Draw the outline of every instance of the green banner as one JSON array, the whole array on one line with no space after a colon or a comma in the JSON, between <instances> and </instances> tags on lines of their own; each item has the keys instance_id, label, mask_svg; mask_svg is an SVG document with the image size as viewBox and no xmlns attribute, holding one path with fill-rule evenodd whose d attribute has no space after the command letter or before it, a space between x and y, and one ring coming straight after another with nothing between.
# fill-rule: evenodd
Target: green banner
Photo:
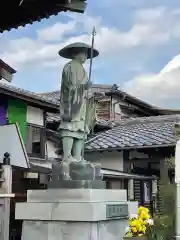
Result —
<instances>
[{"instance_id":1,"label":"green banner","mask_svg":"<svg viewBox=\"0 0 180 240\"><path fill-rule=\"evenodd\" d=\"M8 123L10 124L14 123L18 123L22 137L24 141L24 143L26 143L27 125L27 120L26 122L27 116L27 107L26 103L20 100L16 99L14 100L8 100Z\"/></svg>"}]
</instances>

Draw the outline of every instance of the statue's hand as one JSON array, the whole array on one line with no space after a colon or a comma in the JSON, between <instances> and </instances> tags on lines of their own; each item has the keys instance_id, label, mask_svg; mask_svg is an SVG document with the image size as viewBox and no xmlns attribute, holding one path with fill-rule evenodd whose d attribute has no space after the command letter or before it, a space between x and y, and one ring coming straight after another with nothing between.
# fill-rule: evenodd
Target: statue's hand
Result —
<instances>
[{"instance_id":1,"label":"statue's hand","mask_svg":"<svg viewBox=\"0 0 180 240\"><path fill-rule=\"evenodd\" d=\"M90 81L88 81L88 87L91 88L92 88L92 82Z\"/></svg>"},{"instance_id":2,"label":"statue's hand","mask_svg":"<svg viewBox=\"0 0 180 240\"><path fill-rule=\"evenodd\" d=\"M62 120L65 122L70 122L72 119L72 117L68 115L63 115Z\"/></svg>"},{"instance_id":3,"label":"statue's hand","mask_svg":"<svg viewBox=\"0 0 180 240\"><path fill-rule=\"evenodd\" d=\"M93 82L89 81L85 84L85 90L87 90L92 87L92 83Z\"/></svg>"}]
</instances>

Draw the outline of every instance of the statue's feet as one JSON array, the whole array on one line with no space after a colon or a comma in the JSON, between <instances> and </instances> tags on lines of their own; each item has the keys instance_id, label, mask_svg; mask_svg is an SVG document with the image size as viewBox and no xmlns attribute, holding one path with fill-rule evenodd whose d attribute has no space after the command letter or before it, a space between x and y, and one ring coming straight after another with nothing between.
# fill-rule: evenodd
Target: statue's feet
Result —
<instances>
[{"instance_id":1,"label":"statue's feet","mask_svg":"<svg viewBox=\"0 0 180 240\"><path fill-rule=\"evenodd\" d=\"M94 180L95 176L95 173L93 165L90 162L83 160L80 161L72 162L71 163L69 166L70 173L70 177L74 180Z\"/></svg>"},{"instance_id":2,"label":"statue's feet","mask_svg":"<svg viewBox=\"0 0 180 240\"><path fill-rule=\"evenodd\" d=\"M77 160L72 156L71 155L68 159L69 164L73 162L77 162Z\"/></svg>"},{"instance_id":3,"label":"statue's feet","mask_svg":"<svg viewBox=\"0 0 180 240\"><path fill-rule=\"evenodd\" d=\"M77 162L77 160L71 156L67 157L69 158L63 158L62 160L62 164L61 162L62 166L63 174L63 179L66 180L71 180L70 171L70 164L76 162Z\"/></svg>"},{"instance_id":4,"label":"statue's feet","mask_svg":"<svg viewBox=\"0 0 180 240\"><path fill-rule=\"evenodd\" d=\"M62 171L63 179L66 180L70 180L71 178L69 172L69 163L66 161L62 161L61 165L62 167Z\"/></svg>"},{"instance_id":5,"label":"statue's feet","mask_svg":"<svg viewBox=\"0 0 180 240\"><path fill-rule=\"evenodd\" d=\"M77 162L77 161L74 157L70 156L68 157L63 157L62 162L65 162L70 164L72 162Z\"/></svg>"}]
</instances>

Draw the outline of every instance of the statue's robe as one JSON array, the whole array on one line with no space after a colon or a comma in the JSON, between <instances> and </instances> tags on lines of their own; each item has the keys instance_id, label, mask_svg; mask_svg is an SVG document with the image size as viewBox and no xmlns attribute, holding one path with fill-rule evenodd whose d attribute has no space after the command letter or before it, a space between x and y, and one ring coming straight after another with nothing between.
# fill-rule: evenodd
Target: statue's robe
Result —
<instances>
[{"instance_id":1,"label":"statue's robe","mask_svg":"<svg viewBox=\"0 0 180 240\"><path fill-rule=\"evenodd\" d=\"M60 96L60 106L61 122L59 128L62 137L69 136L67 137L72 137L80 139L84 139L84 132L85 136L89 133L89 129L90 125L89 124L93 121L88 118L85 127L86 106L88 106L87 111L93 112L88 108L90 107L92 109L92 104L87 105L87 99L86 99L88 87L88 77L86 72L82 64L75 60L73 60L64 66L62 76Z\"/></svg>"}]
</instances>

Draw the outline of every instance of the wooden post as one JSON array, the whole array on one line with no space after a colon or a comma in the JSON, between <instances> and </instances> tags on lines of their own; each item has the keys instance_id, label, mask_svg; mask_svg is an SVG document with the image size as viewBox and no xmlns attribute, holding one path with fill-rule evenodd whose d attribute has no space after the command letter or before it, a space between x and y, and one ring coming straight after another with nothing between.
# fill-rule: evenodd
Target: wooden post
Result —
<instances>
[{"instance_id":1,"label":"wooden post","mask_svg":"<svg viewBox=\"0 0 180 240\"><path fill-rule=\"evenodd\" d=\"M130 159L129 158L129 151L127 150L123 150L123 168L124 172L129 173L131 173L131 163L132 163Z\"/></svg>"},{"instance_id":2,"label":"wooden post","mask_svg":"<svg viewBox=\"0 0 180 240\"><path fill-rule=\"evenodd\" d=\"M163 158L165 159L161 159L160 162L160 175L161 183L165 184L169 184L169 180L168 169L168 164L167 159Z\"/></svg>"}]
</instances>

